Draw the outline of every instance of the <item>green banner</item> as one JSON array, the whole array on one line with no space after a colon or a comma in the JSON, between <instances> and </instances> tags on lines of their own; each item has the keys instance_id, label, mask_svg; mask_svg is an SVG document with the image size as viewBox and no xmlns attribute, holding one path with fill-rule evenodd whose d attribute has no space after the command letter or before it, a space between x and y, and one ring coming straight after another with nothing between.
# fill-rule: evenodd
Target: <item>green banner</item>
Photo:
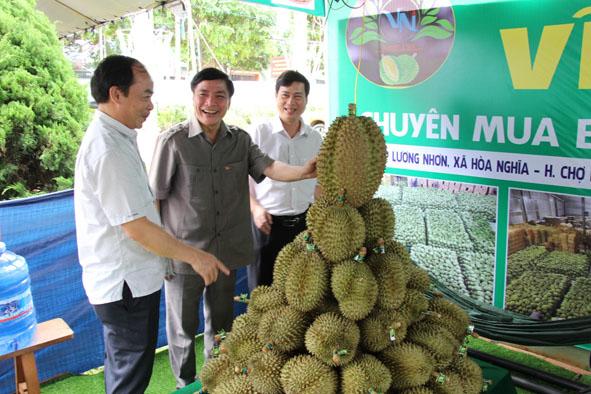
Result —
<instances>
[{"instance_id":1,"label":"green banner","mask_svg":"<svg viewBox=\"0 0 591 394\"><path fill-rule=\"evenodd\" d=\"M317 16L324 16L325 14L324 0L244 0L246 1L258 3L266 5L278 7L287 8L292 10L305 12Z\"/></svg>"},{"instance_id":2,"label":"green banner","mask_svg":"<svg viewBox=\"0 0 591 394\"><path fill-rule=\"evenodd\" d=\"M397 214L397 238L409 247L412 257L436 276L449 277L447 284L461 293L540 319L566 318L591 315L591 280L589 273L591 250L591 19L591 0L534 0L462 1L440 0L365 0L329 10L329 71L331 116L346 114L348 102L357 102L357 113L372 117L382 129L388 146L387 174L379 194L391 200Z\"/></svg>"}]
</instances>

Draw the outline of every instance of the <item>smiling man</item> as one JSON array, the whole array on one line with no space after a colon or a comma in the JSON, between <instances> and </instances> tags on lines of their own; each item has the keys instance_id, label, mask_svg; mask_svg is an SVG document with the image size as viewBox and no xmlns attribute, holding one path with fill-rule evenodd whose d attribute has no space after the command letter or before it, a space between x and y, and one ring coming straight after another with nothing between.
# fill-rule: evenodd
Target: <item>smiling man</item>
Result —
<instances>
[{"instance_id":1,"label":"smiling man","mask_svg":"<svg viewBox=\"0 0 591 394\"><path fill-rule=\"evenodd\" d=\"M248 267L248 282L250 290L259 285L271 285L275 259L280 250L306 228L305 218L308 207L313 201L316 181L312 179L289 183L266 179L259 184L251 183L251 193L250 204L253 220L253 232L255 241L256 261ZM257 126L251 133L252 140L270 157L293 165L301 165L318 154L322 141L320 134L303 121L302 116L306 108L310 85L306 77L297 71L289 70L281 74L276 81L275 91L278 116Z\"/></svg>"},{"instance_id":2,"label":"smiling man","mask_svg":"<svg viewBox=\"0 0 591 394\"><path fill-rule=\"evenodd\" d=\"M160 206L163 223L170 233L203 250L210 252L226 264L232 271L230 277L220 276L216 282L208 286L182 261L172 260L173 276L165 282L167 321L167 333L171 366L179 388L192 383L196 377L194 340L199 323L198 310L202 293L204 298L205 336L205 356L209 356L214 345L214 335L221 330L229 331L233 320L233 300L236 269L253 261L253 246L249 205L249 175L258 183L266 177L286 182L311 178L317 174L315 157L301 166L291 166L272 159L261 151L246 132L235 126L226 126L223 119L229 107L234 90L233 83L226 74L216 68L206 68L195 75L191 82L193 97L193 117L163 133L158 140L151 166L150 183Z\"/></svg>"}]
</instances>

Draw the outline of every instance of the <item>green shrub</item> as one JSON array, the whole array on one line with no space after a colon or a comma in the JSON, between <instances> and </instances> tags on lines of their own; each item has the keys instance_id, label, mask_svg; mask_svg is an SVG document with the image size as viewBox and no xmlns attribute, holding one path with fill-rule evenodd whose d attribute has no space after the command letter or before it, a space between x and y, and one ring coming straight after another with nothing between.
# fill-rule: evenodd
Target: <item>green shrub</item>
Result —
<instances>
[{"instance_id":1,"label":"green shrub","mask_svg":"<svg viewBox=\"0 0 591 394\"><path fill-rule=\"evenodd\" d=\"M9 0L0 2L0 104L0 199L9 199L44 191L55 191L64 185L71 184L77 149L89 116L86 93L76 80L71 66L64 56L54 28L45 16L35 9L35 3L31 0Z\"/></svg>"}]
</instances>

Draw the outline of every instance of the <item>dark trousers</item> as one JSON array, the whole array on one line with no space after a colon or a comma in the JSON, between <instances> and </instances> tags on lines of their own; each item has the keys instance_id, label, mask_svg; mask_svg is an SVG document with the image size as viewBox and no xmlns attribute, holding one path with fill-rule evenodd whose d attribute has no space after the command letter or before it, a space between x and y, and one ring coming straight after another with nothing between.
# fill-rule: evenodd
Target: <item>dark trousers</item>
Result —
<instances>
[{"instance_id":1,"label":"dark trousers","mask_svg":"<svg viewBox=\"0 0 591 394\"><path fill-rule=\"evenodd\" d=\"M146 296L133 298L130 290L125 282L123 290L123 299L112 303L93 305L95 311L103 325L103 332L105 352L105 366L104 370L105 390L107 394L119 394L144 393L150 381L153 366L158 335L158 329L160 294L161 290Z\"/></svg>"},{"instance_id":2,"label":"dark trousers","mask_svg":"<svg viewBox=\"0 0 591 394\"><path fill-rule=\"evenodd\" d=\"M270 286L272 283L275 260L281 249L287 244L293 241L296 236L306 229L305 212L301 214L292 216L272 216L273 221L269 235L263 233L253 224L253 232L255 243L255 251L256 257L255 262L247 267L248 280L249 290L251 291L257 286L262 285L266 285Z\"/></svg>"}]
</instances>

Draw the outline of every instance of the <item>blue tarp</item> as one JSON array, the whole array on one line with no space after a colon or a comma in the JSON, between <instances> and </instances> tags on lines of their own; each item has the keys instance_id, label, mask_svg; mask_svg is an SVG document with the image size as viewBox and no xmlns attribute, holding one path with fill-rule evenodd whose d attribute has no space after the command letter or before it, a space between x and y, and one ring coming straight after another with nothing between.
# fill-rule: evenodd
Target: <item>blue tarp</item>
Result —
<instances>
[{"instance_id":1,"label":"blue tarp","mask_svg":"<svg viewBox=\"0 0 591 394\"><path fill-rule=\"evenodd\" d=\"M64 374L78 374L93 368L103 365L103 349L101 325L86 297L81 282L81 268L78 261L73 206L73 192L70 190L31 198L0 202L0 240L6 243L8 249L26 258L31 276L31 287L38 323L59 317L64 319L74 331L74 339L36 352L36 357L40 382ZM14 373L12 360L0 361L0 394L14 392ZM164 304L161 299L160 325L158 346L166 345ZM245 269L241 269L237 276L236 293L247 292ZM236 312L243 312L243 305L237 305Z\"/></svg>"}]
</instances>

